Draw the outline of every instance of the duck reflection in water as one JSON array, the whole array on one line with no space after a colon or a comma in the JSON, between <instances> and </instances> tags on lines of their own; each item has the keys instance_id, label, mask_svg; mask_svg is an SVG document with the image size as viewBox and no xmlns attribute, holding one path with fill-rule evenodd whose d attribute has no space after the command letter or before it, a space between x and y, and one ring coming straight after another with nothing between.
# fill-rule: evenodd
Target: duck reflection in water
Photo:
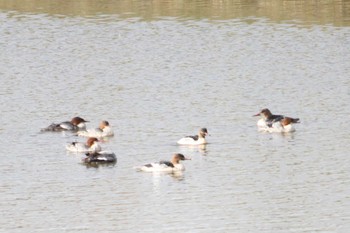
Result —
<instances>
[{"instance_id":1,"label":"duck reflection in water","mask_svg":"<svg viewBox=\"0 0 350 233\"><path fill-rule=\"evenodd\" d=\"M180 145L179 147L181 152L184 153L189 153L198 152L202 155L204 156L207 155L207 144L203 144L203 145L192 146L186 145L187 146Z\"/></svg>"},{"instance_id":2,"label":"duck reflection in water","mask_svg":"<svg viewBox=\"0 0 350 233\"><path fill-rule=\"evenodd\" d=\"M151 175L152 177L152 181L153 191L157 193L161 192L164 188L166 188L168 184L172 184L174 180L175 181L180 182L184 180L185 179L184 172L182 171L177 171L175 172L160 172L144 173L147 175Z\"/></svg>"},{"instance_id":3,"label":"duck reflection in water","mask_svg":"<svg viewBox=\"0 0 350 233\"><path fill-rule=\"evenodd\" d=\"M106 168L112 168L117 164L116 162L112 163L105 163L93 162L87 163L83 162L80 164L84 165L87 169L92 168L96 168L96 169L101 167Z\"/></svg>"}]
</instances>

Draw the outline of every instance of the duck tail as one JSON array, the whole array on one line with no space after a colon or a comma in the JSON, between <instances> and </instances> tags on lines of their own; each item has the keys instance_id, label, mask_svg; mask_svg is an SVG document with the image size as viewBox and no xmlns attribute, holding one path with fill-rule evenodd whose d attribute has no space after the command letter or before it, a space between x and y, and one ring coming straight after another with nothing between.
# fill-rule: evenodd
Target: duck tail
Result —
<instances>
[{"instance_id":1,"label":"duck tail","mask_svg":"<svg viewBox=\"0 0 350 233\"><path fill-rule=\"evenodd\" d=\"M300 123L299 118L294 118L286 117L284 118L280 121L280 122L282 126L286 126L293 123Z\"/></svg>"}]
</instances>

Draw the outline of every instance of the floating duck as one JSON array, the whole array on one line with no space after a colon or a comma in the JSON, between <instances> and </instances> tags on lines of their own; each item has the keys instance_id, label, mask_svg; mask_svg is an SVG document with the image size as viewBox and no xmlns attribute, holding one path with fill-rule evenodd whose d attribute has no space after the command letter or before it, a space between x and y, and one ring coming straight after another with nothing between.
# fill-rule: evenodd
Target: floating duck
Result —
<instances>
[{"instance_id":1,"label":"floating duck","mask_svg":"<svg viewBox=\"0 0 350 233\"><path fill-rule=\"evenodd\" d=\"M91 137L101 138L105 137L109 137L114 135L114 133L108 121L104 120L105 121L101 121L98 128L94 129L89 129L85 131L79 131L77 132L78 136Z\"/></svg>"},{"instance_id":2,"label":"floating duck","mask_svg":"<svg viewBox=\"0 0 350 233\"><path fill-rule=\"evenodd\" d=\"M87 157L82 159L83 162L86 163L116 163L117 161L116 155L114 153L105 151L100 151L102 152L86 153L86 155Z\"/></svg>"},{"instance_id":3,"label":"floating duck","mask_svg":"<svg viewBox=\"0 0 350 233\"><path fill-rule=\"evenodd\" d=\"M171 160L172 161L164 161L156 162L148 164L142 165L144 166L134 167L134 168L139 171L152 172L169 172L184 171L185 169L184 165L180 163L180 160L189 160L189 158L186 158L183 154L177 153L175 154L174 154Z\"/></svg>"},{"instance_id":4,"label":"floating duck","mask_svg":"<svg viewBox=\"0 0 350 233\"><path fill-rule=\"evenodd\" d=\"M208 135L208 132L206 128L201 128L198 134L199 135L191 136L186 136L177 141L177 144L182 145L200 145L207 144L205 137L206 136Z\"/></svg>"},{"instance_id":5,"label":"floating duck","mask_svg":"<svg viewBox=\"0 0 350 233\"><path fill-rule=\"evenodd\" d=\"M278 132L282 133L293 132L296 130L293 126L294 123L300 123L300 119L299 118L295 118L287 117L283 115L276 115L272 114L270 110L266 108L264 109L263 109L258 113L252 116L259 116L263 117L257 122L257 124L259 131L272 132Z\"/></svg>"},{"instance_id":6,"label":"floating duck","mask_svg":"<svg viewBox=\"0 0 350 233\"><path fill-rule=\"evenodd\" d=\"M68 151L75 152L88 153L86 152L96 153L101 151L101 148L98 142L98 139L94 137L91 137L87 139L86 143L78 142L73 142L65 146Z\"/></svg>"},{"instance_id":7,"label":"floating duck","mask_svg":"<svg viewBox=\"0 0 350 233\"><path fill-rule=\"evenodd\" d=\"M70 120L72 121L67 121L56 124L57 123L53 123L47 127L41 130L42 131L73 131L84 130L86 126L85 123L89 121L87 121L80 117L75 117Z\"/></svg>"}]
</instances>

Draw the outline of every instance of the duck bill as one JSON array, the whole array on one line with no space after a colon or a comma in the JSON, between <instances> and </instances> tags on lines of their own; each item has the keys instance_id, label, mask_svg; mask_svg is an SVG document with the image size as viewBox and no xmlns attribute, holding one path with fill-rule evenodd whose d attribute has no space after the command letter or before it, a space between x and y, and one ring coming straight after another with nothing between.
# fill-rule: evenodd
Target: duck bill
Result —
<instances>
[{"instance_id":1,"label":"duck bill","mask_svg":"<svg viewBox=\"0 0 350 233\"><path fill-rule=\"evenodd\" d=\"M260 113L256 113L258 114L253 115L253 117L260 116Z\"/></svg>"},{"instance_id":2,"label":"duck bill","mask_svg":"<svg viewBox=\"0 0 350 233\"><path fill-rule=\"evenodd\" d=\"M191 160L191 158L189 158L185 157L185 160Z\"/></svg>"}]
</instances>

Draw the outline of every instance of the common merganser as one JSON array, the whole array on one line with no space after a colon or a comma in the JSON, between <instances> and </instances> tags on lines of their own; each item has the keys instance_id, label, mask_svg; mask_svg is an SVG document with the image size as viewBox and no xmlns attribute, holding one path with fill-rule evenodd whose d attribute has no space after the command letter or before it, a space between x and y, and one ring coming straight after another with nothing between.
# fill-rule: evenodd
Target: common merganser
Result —
<instances>
[{"instance_id":1,"label":"common merganser","mask_svg":"<svg viewBox=\"0 0 350 233\"><path fill-rule=\"evenodd\" d=\"M85 131L79 131L77 132L78 136L91 137L95 137L100 138L105 137L109 137L114 135L114 133L108 121L104 120L103 122L102 120L98 128L94 129L89 129Z\"/></svg>"},{"instance_id":2,"label":"common merganser","mask_svg":"<svg viewBox=\"0 0 350 233\"><path fill-rule=\"evenodd\" d=\"M263 109L258 113L252 116L259 116L263 117L257 122L257 124L259 131L274 132L282 132L280 133L287 132L291 132L295 131L295 129L292 124L296 123L300 123L300 119L299 118L295 118L287 117L283 115L276 115L272 114L270 110L266 108L264 109Z\"/></svg>"},{"instance_id":3,"label":"common merganser","mask_svg":"<svg viewBox=\"0 0 350 233\"><path fill-rule=\"evenodd\" d=\"M87 157L82 159L83 162L86 163L116 163L117 161L116 155L114 153L105 151L101 151L101 152L90 153L86 153L86 155Z\"/></svg>"},{"instance_id":4,"label":"common merganser","mask_svg":"<svg viewBox=\"0 0 350 233\"><path fill-rule=\"evenodd\" d=\"M177 144L182 145L200 145L207 144L207 142L205 138L208 134L208 132L206 128L201 128L198 134L199 135L191 136L186 136L177 141Z\"/></svg>"},{"instance_id":5,"label":"common merganser","mask_svg":"<svg viewBox=\"0 0 350 233\"><path fill-rule=\"evenodd\" d=\"M86 126L85 124L87 121L82 118L78 117L75 117L70 120L72 121L67 121L59 123L60 124L53 123L47 127L41 130L42 131L73 131L84 130Z\"/></svg>"},{"instance_id":6,"label":"common merganser","mask_svg":"<svg viewBox=\"0 0 350 233\"><path fill-rule=\"evenodd\" d=\"M77 142L73 142L65 146L68 151L75 152L80 152L85 153L87 152L96 153L101 151L101 148L98 142L98 139L94 137L91 137L87 139L86 143Z\"/></svg>"},{"instance_id":7,"label":"common merganser","mask_svg":"<svg viewBox=\"0 0 350 233\"><path fill-rule=\"evenodd\" d=\"M164 161L156 162L148 164L142 165L144 166L134 167L134 168L139 171L152 172L169 172L184 171L185 169L184 165L180 163L180 160L190 160L190 159L185 157L183 154L177 153L175 154L174 154L171 160L172 161Z\"/></svg>"}]
</instances>

